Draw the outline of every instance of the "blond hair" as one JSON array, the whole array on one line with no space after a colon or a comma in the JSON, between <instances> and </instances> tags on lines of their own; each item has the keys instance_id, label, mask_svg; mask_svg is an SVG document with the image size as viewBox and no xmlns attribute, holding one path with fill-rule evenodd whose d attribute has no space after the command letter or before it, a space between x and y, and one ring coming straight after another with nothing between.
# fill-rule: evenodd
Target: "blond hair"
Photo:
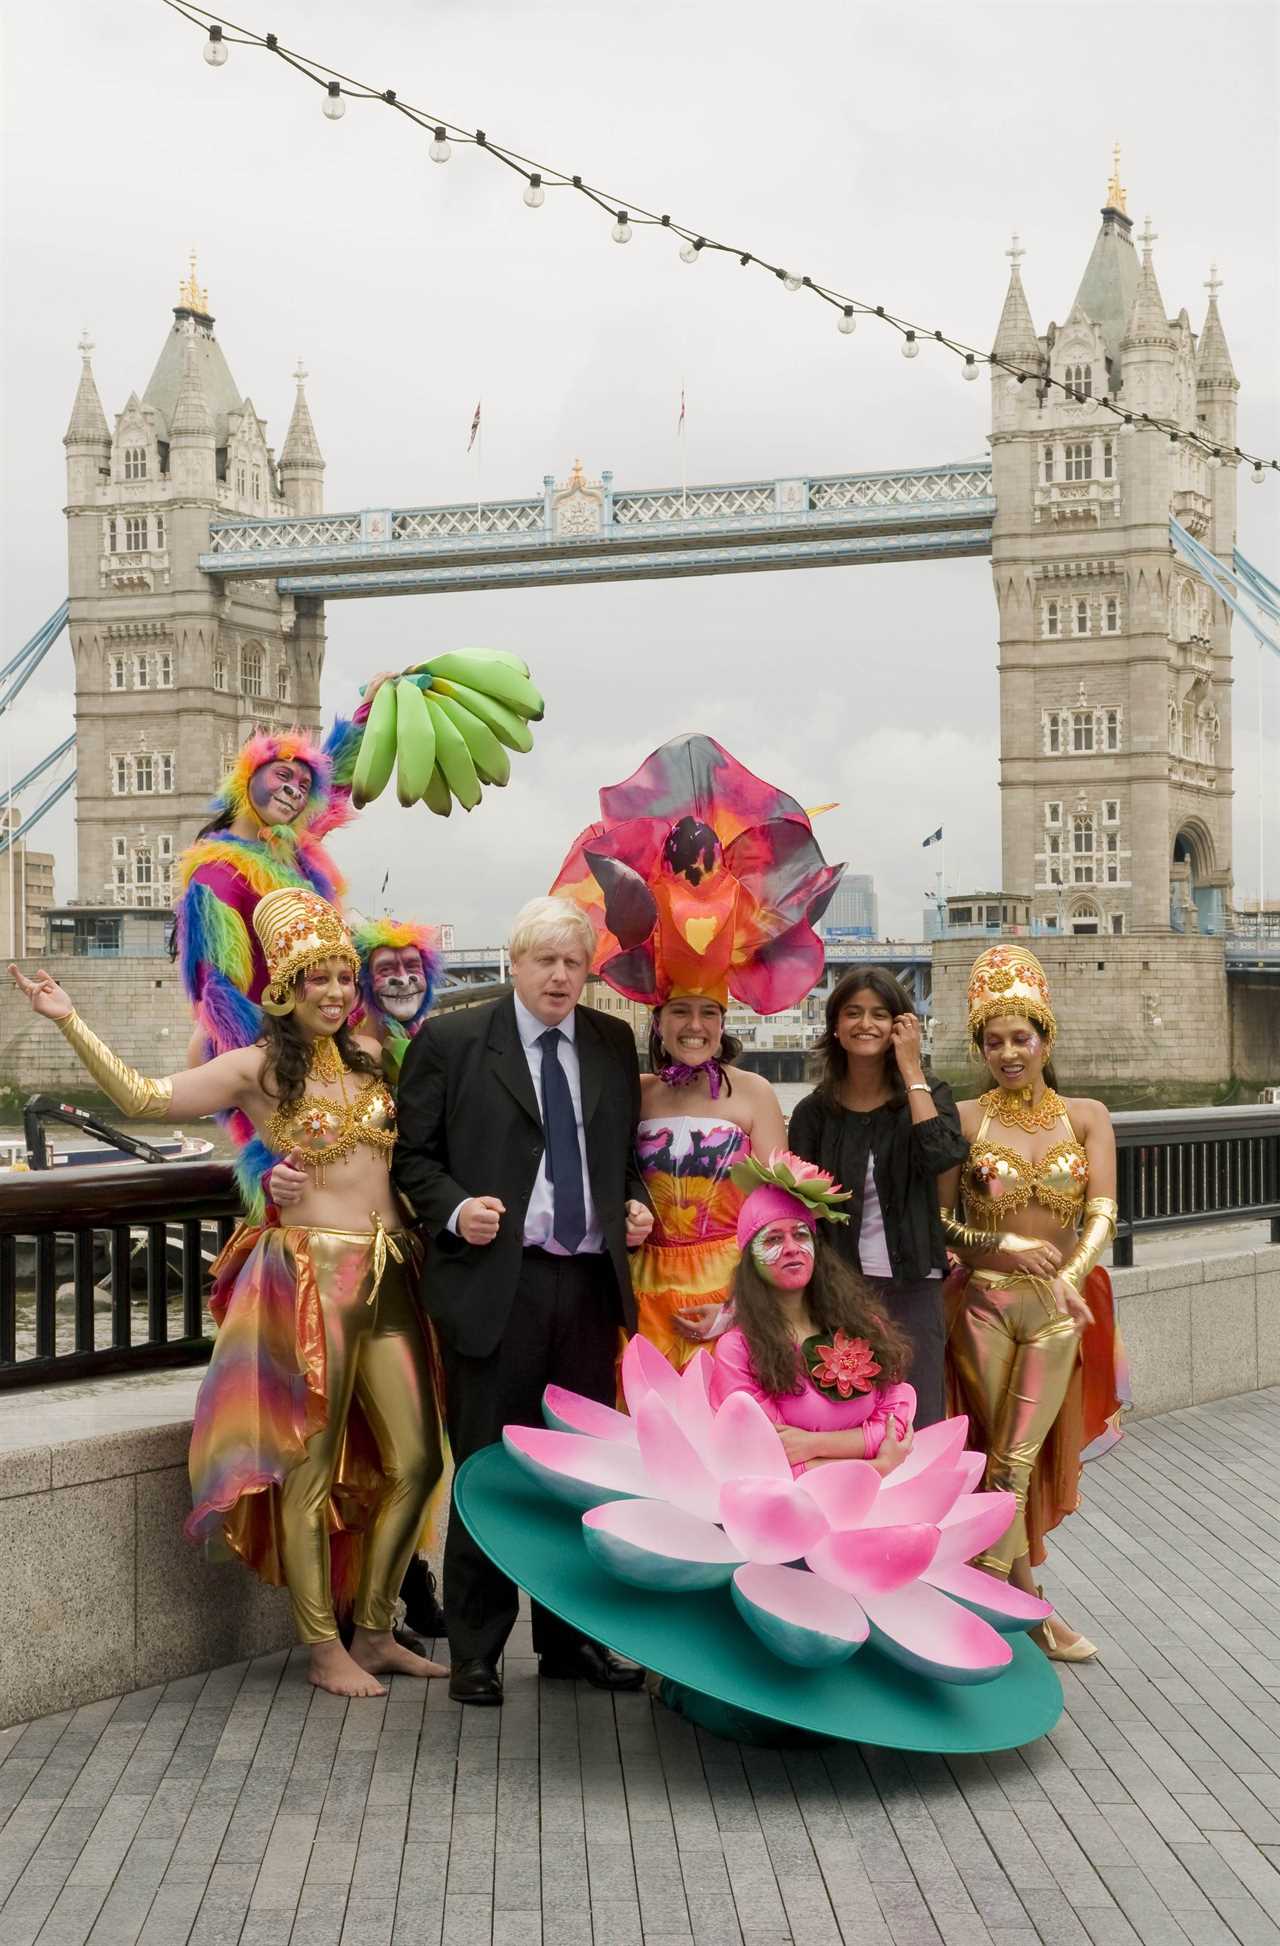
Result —
<instances>
[{"instance_id":1,"label":"blond hair","mask_svg":"<svg viewBox=\"0 0 1280 1946\"><path fill-rule=\"evenodd\" d=\"M597 943L595 929L586 914L574 903L561 897L541 896L529 900L519 911L513 920L507 949L510 959L514 960L541 946L562 946L571 942L581 948L590 967Z\"/></svg>"}]
</instances>

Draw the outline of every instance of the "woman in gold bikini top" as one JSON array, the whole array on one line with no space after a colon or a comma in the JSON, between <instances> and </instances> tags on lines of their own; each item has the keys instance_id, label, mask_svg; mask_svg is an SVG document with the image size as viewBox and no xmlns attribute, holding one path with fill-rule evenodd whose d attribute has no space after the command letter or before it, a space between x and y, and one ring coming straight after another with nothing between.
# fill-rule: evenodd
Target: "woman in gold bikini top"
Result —
<instances>
[{"instance_id":1,"label":"woman in gold bikini top","mask_svg":"<svg viewBox=\"0 0 1280 1946\"><path fill-rule=\"evenodd\" d=\"M1057 1027L1043 968L1019 942L1009 940L983 953L971 971L968 994L970 1040L996 1085L977 1100L960 1103L961 1128L971 1144L964 1164L939 1183L944 1235L970 1274L954 1303L947 1350L953 1387L987 1456L985 1486L1012 1493L1015 1511L1009 1530L977 1563L1031 1595L1036 1592L1031 1563L1043 1559L1043 1533L1076 1503L1082 1418L1081 1343L1098 1310L1111 1307L1106 1276L1085 1288L1115 1230L1115 1145L1109 1115L1101 1102L1077 1099L1069 1110L1056 1090L1051 1058ZM1035 1632L1043 1650L1059 1659L1084 1660L1096 1652L1092 1644L1046 1616Z\"/></svg>"}]
</instances>

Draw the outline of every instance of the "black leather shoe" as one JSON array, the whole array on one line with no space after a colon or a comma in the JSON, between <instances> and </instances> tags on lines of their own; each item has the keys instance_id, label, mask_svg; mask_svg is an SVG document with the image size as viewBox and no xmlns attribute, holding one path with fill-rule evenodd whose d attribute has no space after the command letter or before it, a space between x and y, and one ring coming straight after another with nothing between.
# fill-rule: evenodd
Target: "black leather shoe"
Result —
<instances>
[{"instance_id":1,"label":"black leather shoe","mask_svg":"<svg viewBox=\"0 0 1280 1946\"><path fill-rule=\"evenodd\" d=\"M540 1657L540 1676L551 1679L582 1680L597 1688L614 1691L629 1691L638 1689L644 1684L645 1672L641 1666L620 1658L596 1643L585 1641L567 1655Z\"/></svg>"},{"instance_id":2,"label":"black leather shoe","mask_svg":"<svg viewBox=\"0 0 1280 1946\"><path fill-rule=\"evenodd\" d=\"M401 1584L400 1595L405 1605L405 1621L410 1628L427 1641L447 1636L447 1622L438 1595L436 1580L426 1561L415 1554Z\"/></svg>"},{"instance_id":3,"label":"black leather shoe","mask_svg":"<svg viewBox=\"0 0 1280 1946\"><path fill-rule=\"evenodd\" d=\"M501 1680L494 1665L482 1658L469 1658L451 1665L449 1687L449 1698L464 1704L499 1705L503 1702L503 1689Z\"/></svg>"}]
</instances>

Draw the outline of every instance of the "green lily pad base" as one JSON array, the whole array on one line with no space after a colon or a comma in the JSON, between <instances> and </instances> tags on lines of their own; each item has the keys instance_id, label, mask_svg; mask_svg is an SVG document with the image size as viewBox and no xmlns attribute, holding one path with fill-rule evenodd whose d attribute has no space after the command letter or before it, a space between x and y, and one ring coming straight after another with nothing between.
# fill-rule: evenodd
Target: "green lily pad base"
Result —
<instances>
[{"instance_id":1,"label":"green lily pad base","mask_svg":"<svg viewBox=\"0 0 1280 1946\"><path fill-rule=\"evenodd\" d=\"M1051 1731L1064 1708L1061 1687L1052 1664L1025 1635L1012 1637L1013 1663L989 1684L948 1684L909 1672L869 1645L835 1668L803 1671L774 1658L737 1615L727 1589L688 1594L648 1592L619 1582L593 1563L582 1540L579 1512L546 1496L525 1476L499 1444L470 1457L456 1474L453 1504L471 1534L498 1567L544 1606L603 1645L668 1678L672 1700L694 1720L747 1741L781 1741L789 1731L892 1748L945 1753L977 1753L1018 1747Z\"/></svg>"}]
</instances>

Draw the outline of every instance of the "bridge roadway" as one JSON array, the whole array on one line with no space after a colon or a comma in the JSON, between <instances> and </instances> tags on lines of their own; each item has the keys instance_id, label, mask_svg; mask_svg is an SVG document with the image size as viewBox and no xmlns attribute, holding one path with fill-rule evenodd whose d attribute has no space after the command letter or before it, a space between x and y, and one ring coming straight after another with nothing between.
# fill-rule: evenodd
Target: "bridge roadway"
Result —
<instances>
[{"instance_id":1,"label":"bridge roadway","mask_svg":"<svg viewBox=\"0 0 1280 1946\"><path fill-rule=\"evenodd\" d=\"M1101 1647L1095 1664L1061 1668L1066 1710L1052 1735L1020 1750L950 1759L850 1745L795 1749L748 1748L701 1733L642 1694L613 1698L580 1685L539 1681L525 1621L509 1643L503 1710L461 1710L440 1684L396 1678L385 1700L346 1704L307 1686L301 1653L267 1655L0 1731L0 1932L5 1946L558 1946L1075 1946L1280 1946L1280 1538L1273 1491L1280 1451L1280 1391L1272 1389L1144 1419L1087 1472L1083 1509L1054 1533L1045 1590Z\"/></svg>"},{"instance_id":2,"label":"bridge roadway","mask_svg":"<svg viewBox=\"0 0 1280 1946\"><path fill-rule=\"evenodd\" d=\"M995 508L990 461L984 458L915 469L641 490L615 488L610 472L588 480L577 465L562 485L547 475L541 497L438 507L385 508L284 519L239 519L211 524L209 550L198 558L202 572L227 579L273 577L281 595L338 598L623 580L989 554Z\"/></svg>"}]
</instances>

